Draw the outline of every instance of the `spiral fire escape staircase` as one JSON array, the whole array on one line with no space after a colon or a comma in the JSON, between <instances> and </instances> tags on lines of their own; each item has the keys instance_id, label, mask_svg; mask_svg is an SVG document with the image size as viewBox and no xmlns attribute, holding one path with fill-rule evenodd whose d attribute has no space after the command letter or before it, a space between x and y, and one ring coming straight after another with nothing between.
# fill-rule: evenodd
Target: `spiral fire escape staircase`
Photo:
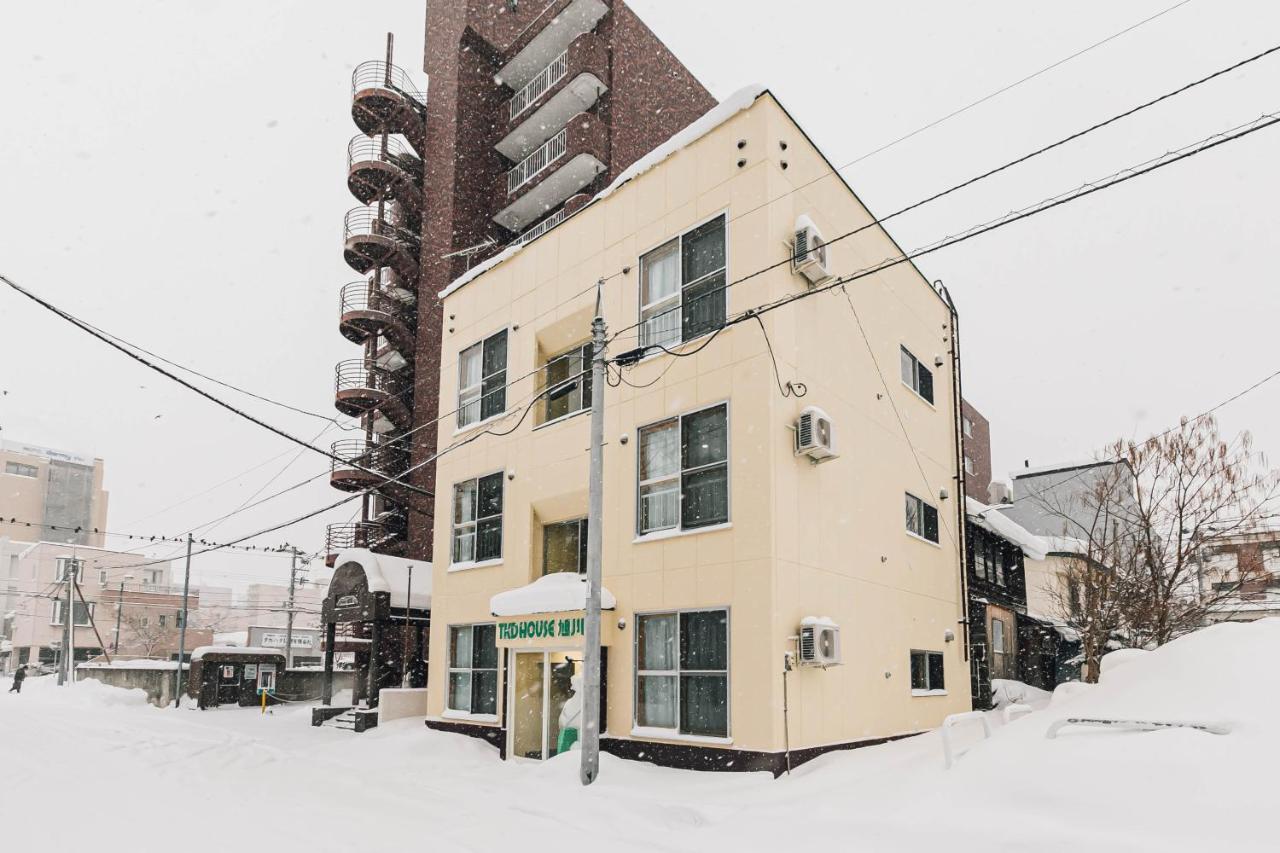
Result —
<instances>
[{"instance_id":1,"label":"spiral fire escape staircase","mask_svg":"<svg viewBox=\"0 0 1280 853\"><path fill-rule=\"evenodd\" d=\"M426 94L404 70L392 64L390 39L386 61L368 61L357 66L352 76L352 118L360 132L347 147L347 187L360 204L344 217L343 252L347 264L362 277L341 287L339 302L339 333L361 347L361 356L342 360L335 366L335 405L340 413L359 419L362 437L341 439L332 445L330 484L339 490L364 493L357 521L328 525L326 551L330 566L338 552L350 548L367 548L399 554L406 545L409 500L414 499L398 478L408 478L412 422L414 353L417 323L416 304L422 224L423 150L425 134Z\"/></svg>"}]
</instances>

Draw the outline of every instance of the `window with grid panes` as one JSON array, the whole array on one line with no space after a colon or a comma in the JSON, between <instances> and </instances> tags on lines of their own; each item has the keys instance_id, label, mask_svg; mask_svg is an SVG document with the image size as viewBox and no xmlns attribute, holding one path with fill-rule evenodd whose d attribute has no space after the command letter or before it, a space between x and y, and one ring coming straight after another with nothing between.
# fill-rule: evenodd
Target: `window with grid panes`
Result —
<instances>
[{"instance_id":1,"label":"window with grid panes","mask_svg":"<svg viewBox=\"0 0 1280 853\"><path fill-rule=\"evenodd\" d=\"M640 345L670 347L722 327L725 321L727 298L725 286L726 266L725 216L722 215L689 231L644 255L640 261Z\"/></svg>"},{"instance_id":2,"label":"window with grid panes","mask_svg":"<svg viewBox=\"0 0 1280 853\"><path fill-rule=\"evenodd\" d=\"M724 523L729 521L727 405L721 404L642 428L639 435L639 506L637 529L640 535L668 529L691 529Z\"/></svg>"}]
</instances>

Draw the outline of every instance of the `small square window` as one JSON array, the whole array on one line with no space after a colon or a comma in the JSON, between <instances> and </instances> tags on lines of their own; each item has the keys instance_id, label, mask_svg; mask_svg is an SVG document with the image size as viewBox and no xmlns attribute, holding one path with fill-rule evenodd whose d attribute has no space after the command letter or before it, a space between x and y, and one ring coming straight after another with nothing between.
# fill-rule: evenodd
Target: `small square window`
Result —
<instances>
[{"instance_id":1,"label":"small square window","mask_svg":"<svg viewBox=\"0 0 1280 853\"><path fill-rule=\"evenodd\" d=\"M931 404L934 402L933 379L932 370L919 361L906 347L900 346L902 381L922 398Z\"/></svg>"},{"instance_id":2,"label":"small square window","mask_svg":"<svg viewBox=\"0 0 1280 853\"><path fill-rule=\"evenodd\" d=\"M944 662L942 653L931 651L912 650L910 654L911 674L911 688L913 692L929 692L945 690L944 671Z\"/></svg>"}]
</instances>

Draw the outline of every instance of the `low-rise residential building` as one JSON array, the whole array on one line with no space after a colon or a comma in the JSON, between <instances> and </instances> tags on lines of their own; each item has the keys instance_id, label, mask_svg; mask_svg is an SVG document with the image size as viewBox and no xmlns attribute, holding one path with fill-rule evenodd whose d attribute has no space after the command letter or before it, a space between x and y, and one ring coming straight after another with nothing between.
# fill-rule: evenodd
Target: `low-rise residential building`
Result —
<instances>
[{"instance_id":1,"label":"low-rise residential building","mask_svg":"<svg viewBox=\"0 0 1280 853\"><path fill-rule=\"evenodd\" d=\"M968 511L967 560L971 693L975 708L991 707L993 682L1012 679L1046 690L1077 676L1078 668L1069 663L1079 653L1075 634L1056 614L1059 608L1058 584L1066 563L1079 548L1079 543L1062 537L1037 536L1003 514L1007 506L985 505L971 498L967 500Z\"/></svg>"},{"instance_id":2,"label":"low-rise residential building","mask_svg":"<svg viewBox=\"0 0 1280 853\"><path fill-rule=\"evenodd\" d=\"M447 330L443 338L428 689L428 725L487 738L507 756L546 759L573 743L572 698L580 690L588 475L588 410L594 395L605 394L603 558L604 749L619 755L680 766L777 771L828 750L875 743L936 727L947 714L970 709L963 567L965 525L954 308L911 264L895 265L823 294L813 289L901 253L771 93L753 88L737 94L646 157L552 229L455 280L442 294ZM610 366L606 388L586 383L599 280L613 358L629 351L641 360L633 366ZM781 300L795 302L740 323L742 312Z\"/></svg>"},{"instance_id":3,"label":"low-rise residential building","mask_svg":"<svg viewBox=\"0 0 1280 853\"><path fill-rule=\"evenodd\" d=\"M51 542L8 543L3 552L12 556L3 583L14 606L6 623L12 649L5 664L6 672L25 664L53 665L63 652L63 631L70 579L74 578L77 586L71 590L74 661L85 661L107 652L113 655L166 659L177 655L183 608L183 589L170 583L170 563L151 560L136 553ZM187 631L187 648L211 640L211 633L193 629ZM192 588L188 596L189 611L199 612L199 590Z\"/></svg>"},{"instance_id":4,"label":"low-rise residential building","mask_svg":"<svg viewBox=\"0 0 1280 853\"><path fill-rule=\"evenodd\" d=\"M0 440L0 536L19 541L44 541L103 547L106 524L108 495L103 485L104 464L102 459L18 441Z\"/></svg>"}]
</instances>

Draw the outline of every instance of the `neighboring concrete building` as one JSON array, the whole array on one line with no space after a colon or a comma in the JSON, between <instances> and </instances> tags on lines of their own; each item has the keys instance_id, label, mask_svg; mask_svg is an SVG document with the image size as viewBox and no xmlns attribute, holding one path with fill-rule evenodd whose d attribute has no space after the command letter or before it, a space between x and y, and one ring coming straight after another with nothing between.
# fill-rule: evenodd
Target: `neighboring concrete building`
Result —
<instances>
[{"instance_id":1,"label":"neighboring concrete building","mask_svg":"<svg viewBox=\"0 0 1280 853\"><path fill-rule=\"evenodd\" d=\"M16 441L2 440L0 444L0 536L27 542L44 541L101 547L105 544L103 532L106 528L108 494L103 487L103 460L83 455Z\"/></svg>"},{"instance_id":2,"label":"neighboring concrete building","mask_svg":"<svg viewBox=\"0 0 1280 853\"><path fill-rule=\"evenodd\" d=\"M1102 535L1096 528L1100 520L1099 508L1109 510L1113 517L1133 503L1135 492L1135 483L1131 467L1124 461L1102 460L1046 466L1011 472L1012 486L1012 505L1003 510L1005 514L1033 533L1046 536L1063 536L1086 540L1092 535Z\"/></svg>"},{"instance_id":3,"label":"neighboring concrete building","mask_svg":"<svg viewBox=\"0 0 1280 853\"><path fill-rule=\"evenodd\" d=\"M182 610L182 588L169 585L169 563L137 564L150 561L138 553L46 542L7 544L0 553L9 555L8 576L3 579L7 596L15 603L7 627L12 649L5 666L7 672L22 664L51 664L61 655L68 579L78 577L79 597L73 593L74 661L85 661L103 654L103 650L125 657L169 658L177 654ZM187 647L211 640L211 634L193 629L187 631ZM199 589L191 589L188 601L193 620L199 607Z\"/></svg>"},{"instance_id":4,"label":"neighboring concrete building","mask_svg":"<svg viewBox=\"0 0 1280 853\"><path fill-rule=\"evenodd\" d=\"M442 294L445 317L438 415L442 420L437 476L427 724L488 739L509 756L544 758L566 749L577 730L562 727L581 669L590 402L606 393L603 521L605 750L678 767L778 771L828 750L871 744L937 727L947 715L970 709L963 568L965 520L954 311L948 299L908 263L862 278L844 292L812 293L829 276L855 272L899 250L772 94L754 87L741 91L648 155L552 229L455 279ZM608 388L585 383L596 282L600 280L613 357ZM730 322L748 308L808 295L747 324ZM808 386L804 399L779 393L779 383L794 379ZM827 244L821 240L858 229L857 237Z\"/></svg>"},{"instance_id":5,"label":"neighboring concrete building","mask_svg":"<svg viewBox=\"0 0 1280 853\"><path fill-rule=\"evenodd\" d=\"M361 547L429 562L433 548L429 496L435 486L435 468L428 456L436 445L441 337L456 324L442 315L438 293L456 277L510 245L526 242L549 230L640 157L714 106L715 100L621 0L563 0L495 3L490 0L432 0L427 7L425 69L431 89L401 68L380 60L359 64L353 75L352 116L360 132L348 149L348 187L361 204L345 217L344 252L347 263L364 277L341 288L340 331L363 351L336 366L336 405L342 413L363 419L364 436L334 443L333 453L354 463L333 465L331 483L352 492L411 470L407 485L392 482L364 498L359 522L331 525L326 548L331 562L343 548ZM492 414L480 394L504 378L489 371L504 344L496 340L467 363L475 371L477 420Z\"/></svg>"},{"instance_id":6,"label":"neighboring concrete building","mask_svg":"<svg viewBox=\"0 0 1280 853\"><path fill-rule=\"evenodd\" d=\"M968 400L962 399L962 424L965 482L967 495L982 503L991 503L996 502L989 493L992 482L991 444L990 427L988 419L972 406Z\"/></svg>"},{"instance_id":7,"label":"neighboring concrete building","mask_svg":"<svg viewBox=\"0 0 1280 853\"><path fill-rule=\"evenodd\" d=\"M1213 602L1208 619L1213 622L1232 621L1251 621L1267 617L1280 616L1280 530L1262 530L1238 534L1217 543L1209 553L1205 554L1199 580L1201 599Z\"/></svg>"}]
</instances>

